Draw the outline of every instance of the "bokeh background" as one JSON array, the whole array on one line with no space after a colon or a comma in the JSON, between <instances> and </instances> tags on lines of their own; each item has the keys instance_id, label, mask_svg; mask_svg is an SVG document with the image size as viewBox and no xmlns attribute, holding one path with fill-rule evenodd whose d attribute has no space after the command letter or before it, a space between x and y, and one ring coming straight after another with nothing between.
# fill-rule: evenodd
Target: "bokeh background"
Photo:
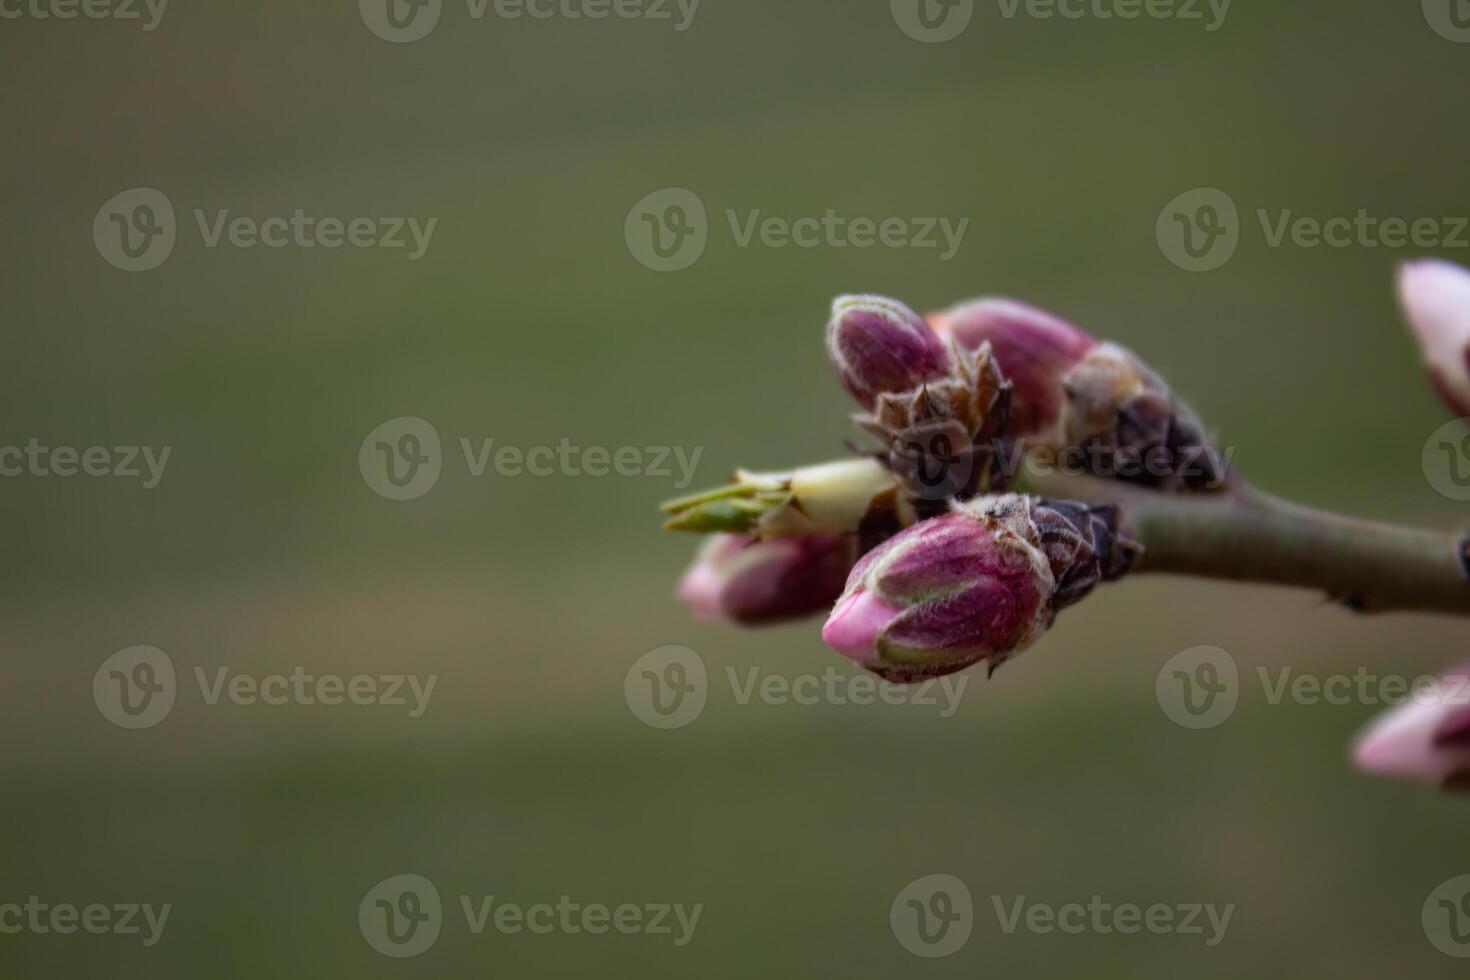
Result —
<instances>
[{"instance_id":1,"label":"bokeh background","mask_svg":"<svg viewBox=\"0 0 1470 980\"><path fill-rule=\"evenodd\" d=\"M0 22L4 197L0 444L173 446L163 482L23 477L0 480L6 531L0 609L1 901L172 903L160 945L117 936L0 935L0 972L17 977L753 976L1461 976L1425 937L1420 906L1441 880L1470 870L1466 804L1353 774L1346 745L1376 706L1268 704L1254 671L1427 673L1466 655L1464 626L1428 617L1355 618L1305 593L1148 578L1108 587L992 680L975 672L954 718L923 707L737 704L724 669L798 676L846 666L819 642L816 623L753 633L694 623L671 590L696 541L658 532L657 502L677 492L667 477L470 477L457 444L702 447L698 485L718 483L735 465L782 466L841 455L850 406L826 366L820 333L833 294L882 291L926 309L987 292L1028 298L1143 352L1197 407L1268 490L1361 515L1451 528L1466 515L1425 480L1420 449L1442 418L1392 299L1394 264L1425 249L1269 247L1254 213L1418 218L1470 215L1464 99L1470 48L1436 35L1415 2L1235 3L1218 31L1199 21L1008 18L984 1L963 36L939 45L906 37L883 0L703 0L688 31L661 20L474 20L454 1L428 38L394 45L371 34L353 3L172 4L154 32L120 21L15 19ZM695 941L675 949L667 936L470 935L456 906L459 894L536 901L704 903ZM430 251L204 248L193 209L240 213L438 217ZM1227 937L1003 934L990 896L1058 904L1100 896L1111 902L1236 904ZM204 705L191 675L227 666L238 673L437 674L431 708ZM797 216L970 218L960 254L945 263L934 250L737 247L723 212ZM357 905L378 880L407 871L430 877L451 907L440 940L414 960L380 957L357 930ZM1159 710L1154 678L1169 656L1202 643L1228 649L1246 678L1238 710L1223 726L1188 732ZM161 189L179 211L178 247L159 269L127 275L100 258L90 228L104 200L135 186ZM710 667L710 701L696 723L673 732L645 727L624 702L624 674L641 655L670 643L694 648ZM1244 234L1230 263L1210 273L1181 272L1159 250L1154 223L1167 201L1194 187L1223 188L1240 207ZM180 671L179 703L156 728L125 732L93 704L92 674L114 652L141 643L164 649ZM445 441L444 475L422 499L391 503L366 486L356 459L366 433L399 415L429 419ZM710 245L690 269L661 275L636 262L623 236L629 209L660 187L691 188L710 210ZM976 896L974 935L953 957L919 960L890 931L889 904L916 877L955 874Z\"/></svg>"}]
</instances>

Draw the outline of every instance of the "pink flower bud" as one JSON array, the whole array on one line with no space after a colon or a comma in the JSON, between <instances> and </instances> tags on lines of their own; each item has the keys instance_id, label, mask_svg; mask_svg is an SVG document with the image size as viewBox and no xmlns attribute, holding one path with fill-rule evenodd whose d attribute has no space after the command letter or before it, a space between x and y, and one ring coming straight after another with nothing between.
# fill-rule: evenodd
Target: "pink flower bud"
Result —
<instances>
[{"instance_id":1,"label":"pink flower bud","mask_svg":"<svg viewBox=\"0 0 1470 980\"><path fill-rule=\"evenodd\" d=\"M1196 414L1172 395L1166 383L1133 353L1115 344L1099 342L1067 321L1029 305L1006 299L979 299L929 317L932 328L970 350L986 344L1000 372L1011 385L1008 436L1023 438L1029 446L1075 457L1095 475L1175 490L1216 490L1227 480L1227 465L1206 434Z\"/></svg>"},{"instance_id":2,"label":"pink flower bud","mask_svg":"<svg viewBox=\"0 0 1470 980\"><path fill-rule=\"evenodd\" d=\"M678 589L679 598L691 607L698 619L729 620L746 625L761 625L799 618L828 610L841 593L855 559L855 544L849 537L828 535L792 537L756 542L744 535L724 534L712 535L683 576Z\"/></svg>"},{"instance_id":3,"label":"pink flower bud","mask_svg":"<svg viewBox=\"0 0 1470 980\"><path fill-rule=\"evenodd\" d=\"M1429 691L1417 690L1411 700L1380 715L1358 739L1353 751L1354 764L1361 770L1372 775L1423 782L1456 792L1470 792L1470 663L1447 672Z\"/></svg>"},{"instance_id":4,"label":"pink flower bud","mask_svg":"<svg viewBox=\"0 0 1470 980\"><path fill-rule=\"evenodd\" d=\"M1050 626L1058 609L1079 599L1101 579L1118 577L1126 571L1137 547L1117 536L1114 512L1010 494L978 498L904 531L864 557L852 571L843 594L823 630L823 639L833 648L889 680L902 684L957 671L985 659L995 666L1027 647Z\"/></svg>"},{"instance_id":5,"label":"pink flower bud","mask_svg":"<svg viewBox=\"0 0 1470 980\"><path fill-rule=\"evenodd\" d=\"M1442 260L1424 260L1402 265L1399 274L1399 291L1401 303L1421 347L1423 359L1433 385L1441 397L1459 417L1470 417L1470 270Z\"/></svg>"},{"instance_id":6,"label":"pink flower bud","mask_svg":"<svg viewBox=\"0 0 1470 980\"><path fill-rule=\"evenodd\" d=\"M977 350L988 341L998 366L1013 388L1010 421L1014 435L1031 435L1052 429L1060 420L1066 400L1062 380L1068 372L1098 345L1095 339L1064 320L1038 308L1008 299L988 298L971 301L930 317L931 326L942 336L947 333L968 349Z\"/></svg>"},{"instance_id":7,"label":"pink flower bud","mask_svg":"<svg viewBox=\"0 0 1470 980\"><path fill-rule=\"evenodd\" d=\"M880 394L907 392L947 375L951 367L949 351L924 320L902 303L877 296L850 296L836 299L827 331L827 346L830 359L844 387L867 409L873 408Z\"/></svg>"}]
</instances>

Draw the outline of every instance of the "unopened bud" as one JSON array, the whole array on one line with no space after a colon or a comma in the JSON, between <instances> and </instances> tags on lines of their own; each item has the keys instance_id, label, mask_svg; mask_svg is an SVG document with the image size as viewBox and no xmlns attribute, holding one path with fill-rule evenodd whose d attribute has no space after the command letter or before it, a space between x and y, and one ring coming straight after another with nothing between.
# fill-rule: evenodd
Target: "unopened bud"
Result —
<instances>
[{"instance_id":1,"label":"unopened bud","mask_svg":"<svg viewBox=\"0 0 1470 980\"><path fill-rule=\"evenodd\" d=\"M664 525L667 529L706 534L719 532L743 534L759 539L849 534L874 529L889 529L890 534L919 520L919 515L898 492L891 472L875 458L859 457L782 472L762 473L740 470L726 485L665 503L662 509L670 516Z\"/></svg>"},{"instance_id":2,"label":"unopened bud","mask_svg":"<svg viewBox=\"0 0 1470 980\"><path fill-rule=\"evenodd\" d=\"M1360 736L1353 750L1353 761L1358 768L1372 775L1416 781L1456 792L1470 792L1470 664L1465 664L1440 677L1431 689L1417 691L1411 700L1384 713Z\"/></svg>"},{"instance_id":3,"label":"unopened bud","mask_svg":"<svg viewBox=\"0 0 1470 980\"><path fill-rule=\"evenodd\" d=\"M865 556L853 570L846 588L823 631L824 642L892 682L908 683L957 671L983 660L994 667L1027 647L1052 625L1057 610L1082 598L1098 581L1125 573L1137 548L1117 534L1114 512L1009 494L978 498L904 531Z\"/></svg>"},{"instance_id":4,"label":"unopened bud","mask_svg":"<svg viewBox=\"0 0 1470 980\"><path fill-rule=\"evenodd\" d=\"M1420 344L1423 359L1433 386L1455 415L1470 418L1470 270L1443 260L1424 260L1402 265L1399 274L1400 299L1414 333Z\"/></svg>"},{"instance_id":5,"label":"unopened bud","mask_svg":"<svg viewBox=\"0 0 1470 980\"><path fill-rule=\"evenodd\" d=\"M934 330L973 350L987 344L998 368L1012 387L1008 435L1053 453L1079 448L1088 468L1097 475L1171 489L1216 489L1225 481L1227 466L1192 410L1173 396L1166 383L1137 356L1119 345L1099 342L1061 318L1031 306L1006 299L980 299L929 317Z\"/></svg>"},{"instance_id":6,"label":"unopened bud","mask_svg":"<svg viewBox=\"0 0 1470 980\"><path fill-rule=\"evenodd\" d=\"M872 409L882 393L907 393L927 382L945 376L950 370L949 351L923 319L901 302L876 296L850 296L836 299L827 331L827 346L830 359L844 387L867 409Z\"/></svg>"},{"instance_id":7,"label":"unopened bud","mask_svg":"<svg viewBox=\"0 0 1470 980\"><path fill-rule=\"evenodd\" d=\"M1131 351L1113 343L1103 343L1081 360L1062 380L1067 399L1060 444L1085 448L1099 475L1171 490L1216 490L1226 482L1228 466L1192 409L1174 397L1166 383Z\"/></svg>"},{"instance_id":8,"label":"unopened bud","mask_svg":"<svg viewBox=\"0 0 1470 980\"><path fill-rule=\"evenodd\" d=\"M1065 374L1097 346L1098 341L1061 318L1035 307L1008 299L987 298L971 301L930 317L930 323L941 336L950 335L967 349L975 350L988 343L1001 371L1013 387L1010 421L1012 435L1024 436L1052 431L1059 422L1066 401L1061 381Z\"/></svg>"},{"instance_id":9,"label":"unopened bud","mask_svg":"<svg viewBox=\"0 0 1470 980\"><path fill-rule=\"evenodd\" d=\"M678 595L701 620L729 620L746 625L762 625L800 618L829 610L842 591L855 559L855 543L851 537L822 535L786 538L757 542L743 535L719 534L708 540L680 581Z\"/></svg>"}]
</instances>

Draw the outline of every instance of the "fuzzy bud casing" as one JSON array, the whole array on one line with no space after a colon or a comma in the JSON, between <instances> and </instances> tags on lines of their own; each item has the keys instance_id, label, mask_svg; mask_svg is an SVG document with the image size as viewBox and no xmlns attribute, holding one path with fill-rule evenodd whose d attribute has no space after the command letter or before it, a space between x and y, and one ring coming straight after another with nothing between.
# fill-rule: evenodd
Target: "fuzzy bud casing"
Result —
<instances>
[{"instance_id":1,"label":"fuzzy bud casing","mask_svg":"<svg viewBox=\"0 0 1470 980\"><path fill-rule=\"evenodd\" d=\"M988 343L1001 371L1014 388L1010 419L1012 435L1024 436L1050 431L1059 423L1066 401L1062 383L1065 374L1098 345L1095 339L1061 318L1028 304L1001 298L983 298L962 304L930 317L930 324L942 335L948 335L972 351Z\"/></svg>"},{"instance_id":2,"label":"fuzzy bud casing","mask_svg":"<svg viewBox=\"0 0 1470 980\"><path fill-rule=\"evenodd\" d=\"M727 620L746 625L763 625L801 618L828 610L841 593L855 560L855 541L845 535L816 535L783 538L757 542L742 534L711 535L681 580L677 595L703 620Z\"/></svg>"},{"instance_id":3,"label":"fuzzy bud casing","mask_svg":"<svg viewBox=\"0 0 1470 980\"><path fill-rule=\"evenodd\" d=\"M1116 344L1102 343L1067 373L1063 383L1068 401L1060 443L1065 446L1082 447L1098 475L1175 491L1219 489L1227 479L1227 464L1205 432L1203 424L1191 408L1174 397L1167 384L1134 353Z\"/></svg>"},{"instance_id":4,"label":"fuzzy bud casing","mask_svg":"<svg viewBox=\"0 0 1470 980\"><path fill-rule=\"evenodd\" d=\"M951 340L951 369L947 375L906 393L881 393L872 411L854 416L858 425L882 441L888 452L888 466L900 486L915 500L936 504L952 497L966 499L996 483L995 464L1001 441L1008 429L1011 388L1000 372L987 344L972 352Z\"/></svg>"},{"instance_id":5,"label":"fuzzy bud casing","mask_svg":"<svg viewBox=\"0 0 1470 980\"><path fill-rule=\"evenodd\" d=\"M847 296L835 300L826 335L829 358L844 387L863 407L871 410L882 393L903 393L946 375L951 367L948 349L921 317L902 303L878 296Z\"/></svg>"}]
</instances>

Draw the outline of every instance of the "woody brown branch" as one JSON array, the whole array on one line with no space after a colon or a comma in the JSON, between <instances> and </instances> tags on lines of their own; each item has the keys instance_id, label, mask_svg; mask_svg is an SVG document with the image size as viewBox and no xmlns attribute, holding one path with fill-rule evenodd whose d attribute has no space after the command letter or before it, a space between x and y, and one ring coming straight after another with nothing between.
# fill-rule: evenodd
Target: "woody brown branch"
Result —
<instances>
[{"instance_id":1,"label":"woody brown branch","mask_svg":"<svg viewBox=\"0 0 1470 980\"><path fill-rule=\"evenodd\" d=\"M1028 492L1120 507L1121 528L1145 548L1134 570L1317 589L1335 601L1361 612L1417 611L1470 616L1470 576L1465 535L1404 528L1327 513L1284 501L1243 486L1224 494L1161 494L1087 476L1027 473L1022 481Z\"/></svg>"}]
</instances>

